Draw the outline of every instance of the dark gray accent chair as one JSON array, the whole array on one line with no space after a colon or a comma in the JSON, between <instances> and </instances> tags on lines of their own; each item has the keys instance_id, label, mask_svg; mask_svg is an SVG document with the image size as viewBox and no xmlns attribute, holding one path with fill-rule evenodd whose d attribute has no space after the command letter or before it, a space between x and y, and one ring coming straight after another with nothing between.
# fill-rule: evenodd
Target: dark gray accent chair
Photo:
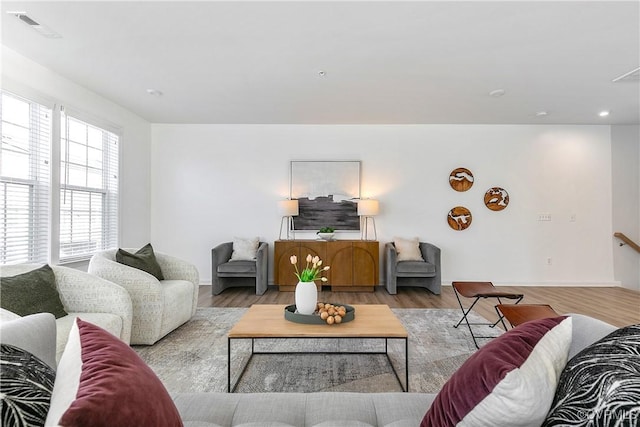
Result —
<instances>
[{"instance_id":1,"label":"dark gray accent chair","mask_svg":"<svg viewBox=\"0 0 640 427\"><path fill-rule=\"evenodd\" d=\"M397 252L394 243L386 243L384 251L385 259L385 265L386 287L389 294L396 294L398 286L424 287L438 296L441 292L441 252L439 248L429 243L423 242L418 243L424 261L397 261Z\"/></svg>"},{"instance_id":2,"label":"dark gray accent chair","mask_svg":"<svg viewBox=\"0 0 640 427\"><path fill-rule=\"evenodd\" d=\"M264 242L259 242L255 261L245 260L230 261L233 250L233 242L227 242L219 245L212 249L212 295L218 295L225 289L230 287L249 286L255 286L257 295L262 295L267 290L268 282L268 243Z\"/></svg>"}]
</instances>

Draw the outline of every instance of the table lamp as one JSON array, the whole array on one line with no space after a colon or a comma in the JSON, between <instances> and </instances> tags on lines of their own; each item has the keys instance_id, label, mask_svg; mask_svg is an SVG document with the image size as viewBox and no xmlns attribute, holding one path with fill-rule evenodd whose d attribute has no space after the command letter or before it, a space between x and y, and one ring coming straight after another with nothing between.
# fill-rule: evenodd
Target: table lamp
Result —
<instances>
[{"instance_id":1,"label":"table lamp","mask_svg":"<svg viewBox=\"0 0 640 427\"><path fill-rule=\"evenodd\" d=\"M375 224L375 220L374 216L379 213L379 204L378 200L372 199L363 199L358 201L357 213L360 217L361 223L361 240L369 240L369 233L368 224L371 220L373 227L373 233L374 237L373 240L377 240L377 233Z\"/></svg>"},{"instance_id":2,"label":"table lamp","mask_svg":"<svg viewBox=\"0 0 640 427\"><path fill-rule=\"evenodd\" d=\"M286 223L286 240L290 240L295 239L293 217L299 215L299 209L298 200L283 200L278 202L278 208L281 215L281 219L279 239L283 241L282 234L283 223Z\"/></svg>"}]
</instances>

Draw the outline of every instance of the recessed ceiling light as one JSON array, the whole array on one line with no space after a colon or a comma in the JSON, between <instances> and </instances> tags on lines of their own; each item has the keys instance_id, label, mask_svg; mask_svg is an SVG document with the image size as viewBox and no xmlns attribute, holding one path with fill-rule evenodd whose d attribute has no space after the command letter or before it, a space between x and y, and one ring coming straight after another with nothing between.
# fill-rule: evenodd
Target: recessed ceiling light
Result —
<instances>
[{"instance_id":1,"label":"recessed ceiling light","mask_svg":"<svg viewBox=\"0 0 640 427\"><path fill-rule=\"evenodd\" d=\"M326 72L322 70L320 70L319 69L318 74L320 77L324 77L326 76Z\"/></svg>"},{"instance_id":2,"label":"recessed ceiling light","mask_svg":"<svg viewBox=\"0 0 640 427\"><path fill-rule=\"evenodd\" d=\"M539 111L535 113L536 117L544 117L548 115L548 112L546 111Z\"/></svg>"},{"instance_id":3,"label":"recessed ceiling light","mask_svg":"<svg viewBox=\"0 0 640 427\"><path fill-rule=\"evenodd\" d=\"M503 89L496 89L489 92L489 96L497 98L502 96L507 92Z\"/></svg>"},{"instance_id":4,"label":"recessed ceiling light","mask_svg":"<svg viewBox=\"0 0 640 427\"><path fill-rule=\"evenodd\" d=\"M149 89L147 89L146 92L150 95L154 96L158 96L158 97L163 95L163 92L159 90L151 88Z\"/></svg>"},{"instance_id":5,"label":"recessed ceiling light","mask_svg":"<svg viewBox=\"0 0 640 427\"><path fill-rule=\"evenodd\" d=\"M598 113L600 114L597 114L601 117L605 117L609 116L610 112L606 110L604 110Z\"/></svg>"}]
</instances>

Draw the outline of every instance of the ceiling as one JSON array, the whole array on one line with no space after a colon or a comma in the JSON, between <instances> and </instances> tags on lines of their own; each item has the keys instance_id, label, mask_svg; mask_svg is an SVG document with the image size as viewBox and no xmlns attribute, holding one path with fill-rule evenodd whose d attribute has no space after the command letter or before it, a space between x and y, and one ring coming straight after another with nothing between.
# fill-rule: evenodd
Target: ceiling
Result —
<instances>
[{"instance_id":1,"label":"ceiling","mask_svg":"<svg viewBox=\"0 0 640 427\"><path fill-rule=\"evenodd\" d=\"M640 91L638 77L613 84L612 80L640 66L640 0L623 2L605 1L512 1L508 2L462 1L257 1L118 1L60 2L2 1L2 45L107 98L153 123L297 124L470 124L638 124L640 120ZM19 11L59 34L61 38L45 38L8 11ZM598 117L600 110L611 110L609 117ZM503 96L488 95L499 88L505 92ZM161 91L162 95L148 95L147 89Z\"/></svg>"}]
</instances>

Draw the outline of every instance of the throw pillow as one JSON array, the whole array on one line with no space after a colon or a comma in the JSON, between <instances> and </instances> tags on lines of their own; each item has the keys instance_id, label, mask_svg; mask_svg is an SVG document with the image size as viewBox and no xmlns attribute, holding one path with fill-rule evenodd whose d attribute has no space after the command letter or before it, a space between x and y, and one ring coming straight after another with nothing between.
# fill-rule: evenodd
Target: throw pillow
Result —
<instances>
[{"instance_id":1,"label":"throw pillow","mask_svg":"<svg viewBox=\"0 0 640 427\"><path fill-rule=\"evenodd\" d=\"M50 403L55 377L55 371L44 362L27 351L8 344L0 345L1 353L0 376L0 408L2 425L19 427L24 426L44 426L45 421L50 407Z\"/></svg>"},{"instance_id":2,"label":"throw pillow","mask_svg":"<svg viewBox=\"0 0 640 427\"><path fill-rule=\"evenodd\" d=\"M0 340L2 344L9 344L27 351L47 364L55 370L56 366L56 332L57 328L55 318L51 313L38 313L6 321L0 323Z\"/></svg>"},{"instance_id":3,"label":"throw pillow","mask_svg":"<svg viewBox=\"0 0 640 427\"><path fill-rule=\"evenodd\" d=\"M105 426L182 426L182 422L174 403L161 382L154 373L129 346L105 330L78 318L71 329L67 345L61 358L51 400L51 408L47 417L47 425L104 427Z\"/></svg>"},{"instance_id":4,"label":"throw pillow","mask_svg":"<svg viewBox=\"0 0 640 427\"><path fill-rule=\"evenodd\" d=\"M568 316L536 320L524 323L487 343L467 360L441 389L422 421L421 427L436 426L511 427L541 425L550 407L559 376L566 362L571 339L572 321Z\"/></svg>"},{"instance_id":5,"label":"throw pillow","mask_svg":"<svg viewBox=\"0 0 640 427\"><path fill-rule=\"evenodd\" d=\"M233 247L232 255L230 261L247 260L255 260L259 243L259 237L248 239L234 238L232 243Z\"/></svg>"},{"instance_id":6,"label":"throw pillow","mask_svg":"<svg viewBox=\"0 0 640 427\"><path fill-rule=\"evenodd\" d=\"M547 418L544 423L543 427L562 426L631 426L640 424L640 324L619 329L584 349L568 362L561 375L552 406Z\"/></svg>"},{"instance_id":7,"label":"throw pillow","mask_svg":"<svg viewBox=\"0 0 640 427\"><path fill-rule=\"evenodd\" d=\"M55 275L50 266L45 264L45 265L29 272L9 277L2 277L0 281L0 293L2 297L0 300L0 306L5 309L22 316L43 312L51 313L57 318L63 317L68 314L65 310L56 287Z\"/></svg>"},{"instance_id":8,"label":"throw pillow","mask_svg":"<svg viewBox=\"0 0 640 427\"><path fill-rule=\"evenodd\" d=\"M412 239L405 239L396 237L394 240L394 244L396 248L397 254L397 261L424 261L419 246L419 241L417 237Z\"/></svg>"},{"instance_id":9,"label":"throw pillow","mask_svg":"<svg viewBox=\"0 0 640 427\"><path fill-rule=\"evenodd\" d=\"M121 249L118 250L116 254L116 260L120 263L146 272L154 276L159 280L165 280L160 266L157 261L151 244L149 243L137 251L133 254Z\"/></svg>"}]
</instances>

